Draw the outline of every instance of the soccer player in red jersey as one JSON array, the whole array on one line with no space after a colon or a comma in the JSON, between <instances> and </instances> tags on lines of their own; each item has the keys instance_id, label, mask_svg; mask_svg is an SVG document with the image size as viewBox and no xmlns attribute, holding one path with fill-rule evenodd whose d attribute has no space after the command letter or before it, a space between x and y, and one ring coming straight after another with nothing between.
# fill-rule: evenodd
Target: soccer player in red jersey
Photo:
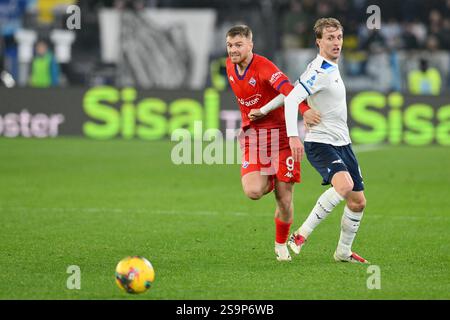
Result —
<instances>
[{"instance_id":1,"label":"soccer player in red jersey","mask_svg":"<svg viewBox=\"0 0 450 320\"><path fill-rule=\"evenodd\" d=\"M243 24L232 28L226 33L226 41L228 57L226 65L227 75L230 85L237 99L242 118L242 130L239 138L243 154L241 173L241 179L244 192L250 199L257 200L274 189L277 206L275 213L276 236L275 243L275 251L278 261L287 261L291 260L286 244L293 218L293 184L300 181L300 162L294 162L289 145L289 141L286 130L283 107L276 109L293 88L288 78L268 59L252 52L253 46L251 29ZM320 115L315 111L309 108L306 103L301 103L300 110L306 123L317 124L320 120ZM251 109L260 109L262 116L248 116Z\"/></svg>"}]
</instances>

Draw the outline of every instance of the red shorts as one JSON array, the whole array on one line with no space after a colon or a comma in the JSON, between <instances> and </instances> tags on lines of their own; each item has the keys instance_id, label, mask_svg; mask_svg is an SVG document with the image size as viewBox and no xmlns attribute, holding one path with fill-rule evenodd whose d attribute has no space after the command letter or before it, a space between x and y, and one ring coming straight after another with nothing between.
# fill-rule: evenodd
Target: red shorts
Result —
<instances>
[{"instance_id":1,"label":"red shorts","mask_svg":"<svg viewBox=\"0 0 450 320\"><path fill-rule=\"evenodd\" d=\"M299 162L294 162L287 138L282 138L278 146L271 145L271 140L269 134L268 143L259 144L250 142L241 138L240 139L242 154L241 177L251 172L258 171L263 175L267 175L272 178L275 177L278 181L299 183L301 179Z\"/></svg>"}]
</instances>

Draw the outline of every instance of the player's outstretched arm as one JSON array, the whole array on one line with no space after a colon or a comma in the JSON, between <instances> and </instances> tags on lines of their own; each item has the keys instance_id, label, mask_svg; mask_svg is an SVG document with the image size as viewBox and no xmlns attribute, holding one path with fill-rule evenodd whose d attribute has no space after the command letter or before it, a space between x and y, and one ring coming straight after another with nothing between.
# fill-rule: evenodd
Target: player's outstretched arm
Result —
<instances>
[{"instance_id":1,"label":"player's outstretched arm","mask_svg":"<svg viewBox=\"0 0 450 320\"><path fill-rule=\"evenodd\" d=\"M285 97L293 90L293 86L286 75L278 69L278 67L274 64L270 60L264 59L261 66L260 78L268 84L275 90L280 94L277 96L264 106L257 110L251 110L248 115L251 121L253 121L262 118L270 112L280 107L284 104ZM304 110L306 111L310 107L305 103Z\"/></svg>"},{"instance_id":2,"label":"player's outstretched arm","mask_svg":"<svg viewBox=\"0 0 450 320\"><path fill-rule=\"evenodd\" d=\"M251 121L254 121L259 119L263 117L269 113L270 112L282 106L284 103L285 96L282 94L280 94L274 98L265 105L259 109L252 109L248 115Z\"/></svg>"},{"instance_id":3,"label":"player's outstretched arm","mask_svg":"<svg viewBox=\"0 0 450 320\"><path fill-rule=\"evenodd\" d=\"M270 101L265 105L259 109L251 109L248 115L251 121L257 120L263 117L272 111L284 105L285 96L284 94L280 94ZM320 112L316 110L310 108L307 103L304 101L300 104L299 108L305 122L309 126L316 125L320 123Z\"/></svg>"},{"instance_id":4,"label":"player's outstretched arm","mask_svg":"<svg viewBox=\"0 0 450 320\"><path fill-rule=\"evenodd\" d=\"M270 112L284 105L285 95L280 93L280 94L270 101L267 104L260 108L261 113L265 115L266 115Z\"/></svg>"},{"instance_id":5,"label":"player's outstretched arm","mask_svg":"<svg viewBox=\"0 0 450 320\"><path fill-rule=\"evenodd\" d=\"M263 107L259 109L251 109L248 115L250 119L250 121L254 121L262 118L270 112L278 108L284 104L284 95L281 94L275 98ZM311 108L308 105L304 100L300 105L299 109L303 117L305 125L309 128L310 127L319 124L321 120L321 115L319 111ZM279 103L278 98L283 95L283 102Z\"/></svg>"}]
</instances>

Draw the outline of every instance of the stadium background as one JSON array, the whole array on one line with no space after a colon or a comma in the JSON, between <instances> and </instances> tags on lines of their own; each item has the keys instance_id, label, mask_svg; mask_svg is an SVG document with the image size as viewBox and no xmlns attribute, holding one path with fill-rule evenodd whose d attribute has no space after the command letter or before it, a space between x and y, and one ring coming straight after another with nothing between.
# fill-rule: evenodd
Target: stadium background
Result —
<instances>
[{"instance_id":1,"label":"stadium background","mask_svg":"<svg viewBox=\"0 0 450 320\"><path fill-rule=\"evenodd\" d=\"M1 0L0 5L1 56L0 121L0 213L3 229L0 235L0 299L130 298L116 289L112 279L115 264L126 255L144 255L155 265L157 279L153 289L142 299L449 299L449 227L450 93L450 1L280 0L179 1L175 0L123 1ZM315 19L328 16L337 17L345 27L344 48L340 68L348 93L350 131L367 186L368 208L355 245L381 269L382 289L368 290L366 268L336 265L330 259L338 233L341 207L317 232L301 257L288 265L277 265L272 252L273 224L273 201L269 197L257 202L246 200L239 183L239 165L175 165L170 158L174 143L169 140L174 129L185 128L194 134L194 121L203 121L204 128L238 129L240 115L224 74L224 35L233 24L246 23L254 30L255 51L273 60L294 81L316 53L312 29ZM318 176L305 160L303 164L303 183L296 188L296 226L305 218L322 189ZM66 288L67 266L80 265L82 276L80 291ZM368 29L369 5L378 5L381 15L381 29ZM78 27L76 11L66 11L73 3L81 9Z\"/></svg>"}]
</instances>

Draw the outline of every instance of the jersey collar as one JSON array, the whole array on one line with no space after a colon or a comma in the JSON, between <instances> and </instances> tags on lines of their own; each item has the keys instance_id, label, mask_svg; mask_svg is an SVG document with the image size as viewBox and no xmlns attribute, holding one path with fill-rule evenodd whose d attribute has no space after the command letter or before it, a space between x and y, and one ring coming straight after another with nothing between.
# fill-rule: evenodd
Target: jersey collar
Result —
<instances>
[{"instance_id":1,"label":"jersey collar","mask_svg":"<svg viewBox=\"0 0 450 320\"><path fill-rule=\"evenodd\" d=\"M338 69L338 64L337 64L326 59L322 56L319 54L317 54L317 57L319 57L325 61L333 66L337 67Z\"/></svg>"},{"instance_id":2,"label":"jersey collar","mask_svg":"<svg viewBox=\"0 0 450 320\"><path fill-rule=\"evenodd\" d=\"M235 73L237 77L239 80L243 80L245 78L246 74L254 59L256 55L257 54L253 53L252 59L246 68L242 76L240 76L237 68L237 64L234 65L235 69Z\"/></svg>"}]
</instances>

